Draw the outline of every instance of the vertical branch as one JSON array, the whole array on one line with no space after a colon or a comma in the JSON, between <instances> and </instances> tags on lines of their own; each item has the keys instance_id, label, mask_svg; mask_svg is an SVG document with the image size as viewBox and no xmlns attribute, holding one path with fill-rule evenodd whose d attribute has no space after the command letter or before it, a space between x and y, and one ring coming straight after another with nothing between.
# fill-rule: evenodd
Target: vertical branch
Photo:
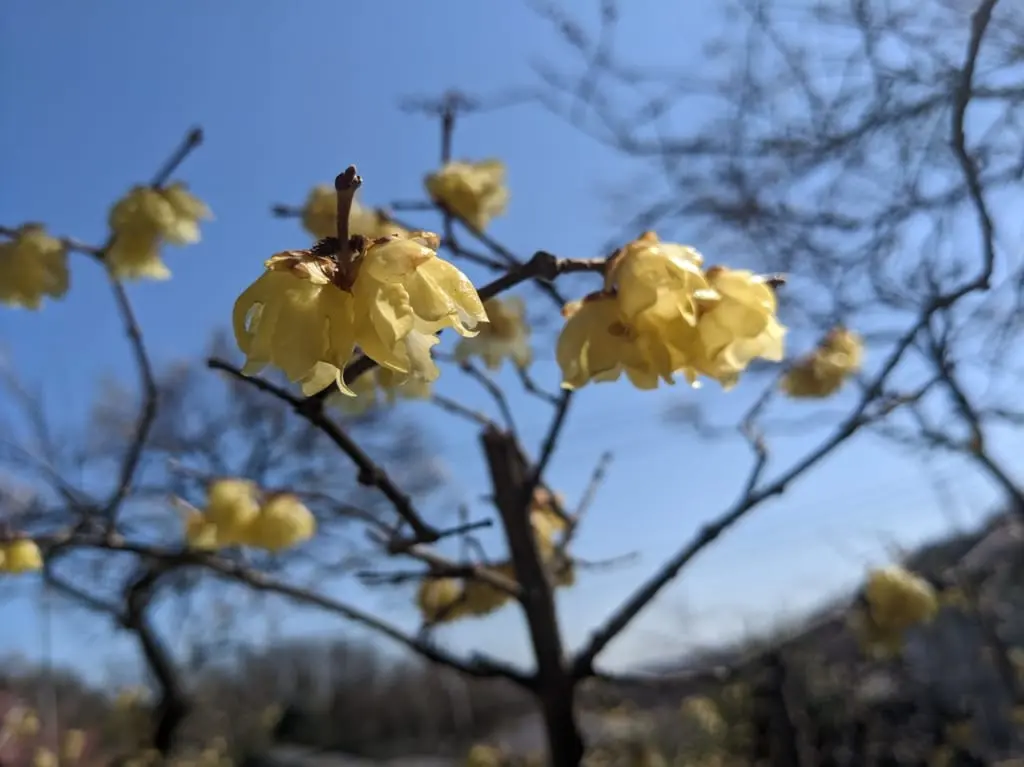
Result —
<instances>
[{"instance_id":1,"label":"vertical branch","mask_svg":"<svg viewBox=\"0 0 1024 767\"><path fill-rule=\"evenodd\" d=\"M521 603L527 622L537 666L534 690L540 701L545 724L550 762L559 767L576 767L583 757L584 746L575 715L575 681L566 662L553 593L544 564L537 549L528 511L530 496L527 492L536 470L528 477L526 463L518 446L509 434L492 427L483 431L481 438L493 485L493 496L502 520L521 590Z\"/></svg>"},{"instance_id":2,"label":"vertical branch","mask_svg":"<svg viewBox=\"0 0 1024 767\"><path fill-rule=\"evenodd\" d=\"M189 712L188 700L169 652L153 627L148 612L156 584L162 574L161 569L153 568L146 571L129 586L125 594L126 610L123 620L124 627L136 635L141 653L160 687L160 699L155 711L152 736L152 747L162 755L167 755L173 748L178 730Z\"/></svg>"}]
</instances>

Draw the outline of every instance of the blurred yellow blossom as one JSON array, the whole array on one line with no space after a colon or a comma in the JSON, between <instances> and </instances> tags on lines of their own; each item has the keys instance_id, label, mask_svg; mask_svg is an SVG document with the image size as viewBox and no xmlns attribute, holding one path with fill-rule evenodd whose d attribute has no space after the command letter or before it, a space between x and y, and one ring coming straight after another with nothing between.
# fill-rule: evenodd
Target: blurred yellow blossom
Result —
<instances>
[{"instance_id":1,"label":"blurred yellow blossom","mask_svg":"<svg viewBox=\"0 0 1024 767\"><path fill-rule=\"evenodd\" d=\"M61 760L72 763L78 761L81 757L84 751L86 743L86 735L84 731L80 729L70 729L65 732L62 740L61 753Z\"/></svg>"},{"instance_id":2,"label":"blurred yellow blossom","mask_svg":"<svg viewBox=\"0 0 1024 767\"><path fill-rule=\"evenodd\" d=\"M0 243L0 303L35 310L40 308L44 296L61 299L67 292L70 281L66 248L60 240L46 233L45 228L39 224L30 223L17 228L12 239Z\"/></svg>"},{"instance_id":3,"label":"blurred yellow blossom","mask_svg":"<svg viewBox=\"0 0 1024 767\"><path fill-rule=\"evenodd\" d=\"M421 582L416 597L416 604L424 620L430 623L446 622L455 620L463 615L461 600L463 596L463 584L458 578L436 578L426 577Z\"/></svg>"},{"instance_id":4,"label":"blurred yellow blossom","mask_svg":"<svg viewBox=\"0 0 1024 767\"><path fill-rule=\"evenodd\" d=\"M901 649L904 634L911 627L931 621L938 612L939 604L935 590L927 581L899 566L890 566L871 570L864 591L864 606L854 612L852 617L854 628L865 647L880 654L891 654Z\"/></svg>"},{"instance_id":5,"label":"blurred yellow blossom","mask_svg":"<svg viewBox=\"0 0 1024 767\"><path fill-rule=\"evenodd\" d=\"M430 197L478 231L483 231L494 217L502 215L506 211L509 195L505 180L505 164L498 159L488 159L476 163L459 161L450 162L425 178L425 185Z\"/></svg>"},{"instance_id":6,"label":"blurred yellow blossom","mask_svg":"<svg viewBox=\"0 0 1024 767\"><path fill-rule=\"evenodd\" d=\"M465 615L484 616L492 613L512 601L513 597L510 593L479 579L470 579L465 583L463 599L461 609ZM509 562L499 564L487 565L487 569L511 581L516 582L515 567Z\"/></svg>"},{"instance_id":7,"label":"blurred yellow blossom","mask_svg":"<svg viewBox=\"0 0 1024 767\"><path fill-rule=\"evenodd\" d=\"M863 343L859 334L842 327L836 327L829 332L819 346L811 353L802 358L783 376L780 385L783 392L792 398L825 398L837 392L847 379L860 370L863 358Z\"/></svg>"},{"instance_id":8,"label":"blurred yellow blossom","mask_svg":"<svg viewBox=\"0 0 1024 767\"><path fill-rule=\"evenodd\" d=\"M44 747L38 747L35 751L33 756L32 767L58 767L59 761L55 753Z\"/></svg>"},{"instance_id":9,"label":"blurred yellow blossom","mask_svg":"<svg viewBox=\"0 0 1024 767\"><path fill-rule=\"evenodd\" d=\"M532 361L532 350L530 344L530 328L526 321L524 302L518 296L505 299L492 298L483 303L489 322L481 328L477 336L460 340L454 351L455 359L460 362L468 361L474 356L480 357L488 369L493 370L499 369L503 360L509 358L517 367L525 369Z\"/></svg>"},{"instance_id":10,"label":"blurred yellow blossom","mask_svg":"<svg viewBox=\"0 0 1024 767\"><path fill-rule=\"evenodd\" d=\"M302 226L315 238L320 239L337 236L337 193L333 186L322 184L311 189L301 211ZM407 231L391 221L382 212L362 206L358 200L353 200L349 217L349 235L360 235L370 239L393 235L403 236Z\"/></svg>"},{"instance_id":11,"label":"blurred yellow blossom","mask_svg":"<svg viewBox=\"0 0 1024 767\"><path fill-rule=\"evenodd\" d=\"M135 186L112 207L109 216L109 224L112 234L112 243L105 253L105 260L114 277L121 279L137 279L144 278L162 280L170 277L170 272L161 259L160 249L164 242L176 245L194 244L200 240L199 221L213 217L206 205L188 191L184 185L177 183L161 189L144 186Z\"/></svg>"},{"instance_id":12,"label":"blurred yellow blossom","mask_svg":"<svg viewBox=\"0 0 1024 767\"><path fill-rule=\"evenodd\" d=\"M248 527L252 524L259 512L259 495L257 486L252 481L230 478L220 478L211 482L208 488L205 518L216 528L216 539L219 545L232 545L243 541Z\"/></svg>"},{"instance_id":13,"label":"blurred yellow blossom","mask_svg":"<svg viewBox=\"0 0 1024 767\"><path fill-rule=\"evenodd\" d=\"M482 744L477 744L472 746L466 758L465 767L501 767L504 763L504 756L501 750L496 747Z\"/></svg>"},{"instance_id":14,"label":"blurred yellow blossom","mask_svg":"<svg viewBox=\"0 0 1024 767\"><path fill-rule=\"evenodd\" d=\"M29 738L34 736L40 731L40 721L34 710L24 706L16 705L7 710L3 720L3 729L19 738Z\"/></svg>"},{"instance_id":15,"label":"blurred yellow blossom","mask_svg":"<svg viewBox=\"0 0 1024 767\"><path fill-rule=\"evenodd\" d=\"M422 400L431 398L432 384L422 379L412 377L384 368L375 367L359 376L349 387L355 394L354 398L345 396L338 391L333 391L325 400L326 405L338 408L341 412L351 416L361 415L382 404L394 405L398 399Z\"/></svg>"},{"instance_id":16,"label":"blurred yellow blossom","mask_svg":"<svg viewBox=\"0 0 1024 767\"><path fill-rule=\"evenodd\" d=\"M188 507L183 509L184 535L186 543L189 548L200 551L212 551L219 547L218 531L216 525L211 521L198 509Z\"/></svg>"},{"instance_id":17,"label":"blurred yellow blossom","mask_svg":"<svg viewBox=\"0 0 1024 767\"><path fill-rule=\"evenodd\" d=\"M15 574L25 573L40 570L43 565L42 554L37 544L29 538L19 538L0 544L0 572Z\"/></svg>"},{"instance_id":18,"label":"blurred yellow blossom","mask_svg":"<svg viewBox=\"0 0 1024 767\"><path fill-rule=\"evenodd\" d=\"M273 552L278 552L295 546L312 538L316 531L316 520L312 513L296 496L286 493L279 493L269 497L245 531L245 540L248 544Z\"/></svg>"}]
</instances>

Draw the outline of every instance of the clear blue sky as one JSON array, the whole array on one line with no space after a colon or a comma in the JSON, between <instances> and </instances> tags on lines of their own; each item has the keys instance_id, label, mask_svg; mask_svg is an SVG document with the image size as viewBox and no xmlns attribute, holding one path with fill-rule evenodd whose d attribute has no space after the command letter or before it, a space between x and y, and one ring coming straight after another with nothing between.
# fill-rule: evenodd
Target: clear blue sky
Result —
<instances>
[{"instance_id":1,"label":"clear blue sky","mask_svg":"<svg viewBox=\"0 0 1024 767\"><path fill-rule=\"evenodd\" d=\"M420 178L437 162L438 127L422 116L402 114L395 105L402 95L435 95L452 86L480 94L535 81L529 63L539 54L558 58L556 39L541 21L519 2L341 2L325 0L212 3L195 0L9 2L0 6L0 224L43 219L55 233L102 241L108 205L130 185L145 180L190 125L202 124L208 140L180 174L217 214L198 246L168 252L173 281L129 288L150 350L159 363L199 355L213 330L226 326L233 298L257 275L267 254L308 242L296 223L269 216L272 202L300 203L309 188L355 162L365 180L363 199L370 204L421 197ZM694 643L713 640L806 606L858 578L866 562L881 559L885 541L914 542L948 527L951 518L936 502L928 473L874 441L861 440L828 462L699 560L607 656L616 666L664 656ZM640 563L612 573L592 573L563 602L563 623L573 644L640 579L731 500L749 459L742 444L702 444L660 417L672 401L695 399L725 421L754 394L749 387L723 397L713 386L695 393L682 388L641 395L622 384L584 390L551 470L550 482L576 499L600 453L611 448L617 456L578 551L591 559L640 550ZM478 115L458 126L455 154L471 158L498 155L508 163L513 199L509 215L493 224L493 234L523 255L540 247L563 255L590 256L615 228L603 195L622 162L535 106ZM1 341L23 376L41 386L63 421L84 416L101 375L134 381L131 361L101 274L87 262L75 262L70 296L40 313L0 312ZM691 41L700 7L647 1L630 4L620 41L671 65L697 60ZM124 650L105 626L56 619L53 654L60 661L97 672ZM460 492L469 499L485 487L472 431L412 404L440 440ZM0 650L39 655L40 635L37 591L0 604ZM509 610L493 619L453 630L446 639L459 646L483 645L517 659L526 652L518 611ZM976 520L993 493L970 475L957 481L959 524ZM287 633L337 633L340 623L295 610ZM360 594L357 603L382 605L399 620L412 619L396 597ZM448 397L479 400L480 394L449 373L439 387ZM812 443L793 439L777 443L778 468ZM545 413L535 408L525 413L526 433L536 446ZM549 355L540 355L535 376L553 386L559 374ZM947 480L954 469L947 459L935 471ZM743 253L716 257L743 266Z\"/></svg>"}]
</instances>

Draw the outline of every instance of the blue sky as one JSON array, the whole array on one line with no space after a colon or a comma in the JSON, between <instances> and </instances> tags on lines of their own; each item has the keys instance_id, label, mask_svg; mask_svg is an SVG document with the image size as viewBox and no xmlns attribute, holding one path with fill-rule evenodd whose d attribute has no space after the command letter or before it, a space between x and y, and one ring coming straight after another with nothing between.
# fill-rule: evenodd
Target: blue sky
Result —
<instances>
[{"instance_id":1,"label":"blue sky","mask_svg":"<svg viewBox=\"0 0 1024 767\"><path fill-rule=\"evenodd\" d=\"M402 95L435 95L452 86L481 94L536 81L529 64L538 54L558 58L556 39L539 19L520 2L307 2L206 3L199 0L14 2L0 6L0 177L0 224L42 219L55 232L94 242L103 240L107 208L128 186L145 180L191 125L202 124L208 140L178 174L212 207L217 220L204 227L202 244L166 254L175 277L168 283L129 287L149 349L159 364L200 354L214 329L225 327L233 300L258 274L266 255L309 242L296 223L270 217L271 203L300 203L309 189L354 162L365 179L362 199L371 204L422 197L421 178L437 163L438 128L431 120L396 108ZM940 458L930 473L876 441L862 439L839 453L697 561L606 656L616 666L664 657L689 646L773 622L848 585L894 541L907 544L977 520L994 496L987 483ZM593 559L639 550L639 563L608 573L591 573L562 601L563 623L573 645L648 572L732 500L750 459L742 443L704 444L661 417L670 403L690 398L726 422L755 394L749 387L724 396L713 387L640 394L619 383L584 390L550 471L550 481L571 499L579 497L601 452L613 449L616 459L579 544L579 554ZM472 159L498 155L507 162L513 199L508 216L493 224L492 234L522 255L539 248L570 256L592 256L615 228L605 196L616 173L636 170L534 105L474 116L458 125L455 154ZM103 276L90 263L75 262L70 296L38 313L0 312L1 344L24 377L41 388L61 421L83 417L102 375L135 381L131 361ZM696 59L695 47L675 44L695 28L700 7L644 1L630 7L620 40L676 67ZM100 674L126 650L106 626L59 615L54 619L51 650L57 660ZM471 499L486 487L472 431L417 403L408 405L440 444L458 492ZM35 586L0 607L0 653L19 652L38 658L43 626ZM449 631L445 641L524 659L527 646L517 610L508 610L495 618ZM336 620L293 609L286 633L336 634L346 628ZM401 596L354 593L356 603L379 605L404 623L412 620ZM524 433L535 446L545 425L544 411L522 398ZM438 390L452 398L484 402L460 376L447 375ZM775 442L778 469L813 444L804 437ZM559 373L549 354L539 354L534 377L553 386ZM954 507L937 502L933 478L950 481L955 472ZM721 259L743 266L743 253ZM658 24L643 24L657 7Z\"/></svg>"}]
</instances>

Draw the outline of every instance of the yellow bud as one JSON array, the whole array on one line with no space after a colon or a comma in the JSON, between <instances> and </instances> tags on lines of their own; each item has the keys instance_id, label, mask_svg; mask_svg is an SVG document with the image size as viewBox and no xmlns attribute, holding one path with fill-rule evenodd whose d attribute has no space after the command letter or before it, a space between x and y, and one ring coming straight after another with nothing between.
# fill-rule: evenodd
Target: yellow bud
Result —
<instances>
[{"instance_id":1,"label":"yellow bud","mask_svg":"<svg viewBox=\"0 0 1024 767\"><path fill-rule=\"evenodd\" d=\"M192 549L202 551L211 551L217 549L220 544L217 527L201 512L193 508L189 508L184 511L184 532L186 544Z\"/></svg>"},{"instance_id":2,"label":"yellow bud","mask_svg":"<svg viewBox=\"0 0 1024 767\"><path fill-rule=\"evenodd\" d=\"M10 541L0 547L3 551L2 564L3 571L12 574L25 573L40 570L43 565L42 554L36 543L30 539L24 538Z\"/></svg>"}]
</instances>

